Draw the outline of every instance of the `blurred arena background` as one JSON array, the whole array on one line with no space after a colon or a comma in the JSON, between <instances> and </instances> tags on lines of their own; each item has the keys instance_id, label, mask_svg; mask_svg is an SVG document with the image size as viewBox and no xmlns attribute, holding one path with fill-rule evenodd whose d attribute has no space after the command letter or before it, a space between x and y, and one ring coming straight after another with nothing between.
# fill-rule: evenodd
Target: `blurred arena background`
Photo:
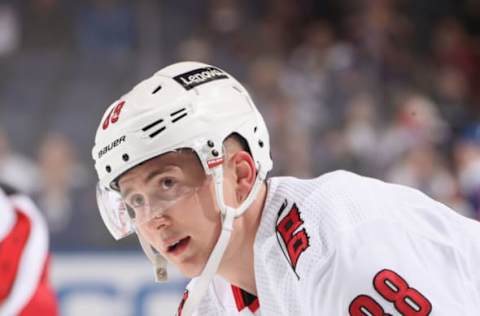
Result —
<instances>
[{"instance_id":1,"label":"blurred arena background","mask_svg":"<svg viewBox=\"0 0 480 316\"><path fill-rule=\"evenodd\" d=\"M474 0L237 0L139 0L133 1L111 0L0 0L0 178L32 195L44 212L49 225L53 255L53 281L61 302L62 315L173 315L186 281L176 274L172 283L158 286L152 283L151 270L134 238L117 243L109 236L98 215L95 199L96 180L90 153L96 129L105 108L138 82L169 63L181 60L196 60L214 64L232 73L247 86L270 127L275 175L287 174L308 177L341 168L418 188L467 216L479 218L480 190L480 1Z\"/></svg>"}]
</instances>

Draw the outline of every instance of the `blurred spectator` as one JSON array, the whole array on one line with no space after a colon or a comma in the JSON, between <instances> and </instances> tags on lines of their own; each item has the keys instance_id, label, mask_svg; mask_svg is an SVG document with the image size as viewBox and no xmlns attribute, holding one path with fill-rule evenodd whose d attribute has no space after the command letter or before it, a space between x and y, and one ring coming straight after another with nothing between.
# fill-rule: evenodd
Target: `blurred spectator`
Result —
<instances>
[{"instance_id":1,"label":"blurred spectator","mask_svg":"<svg viewBox=\"0 0 480 316\"><path fill-rule=\"evenodd\" d=\"M84 246L89 239L94 237L91 231L85 228L90 221L87 214L94 207L92 193L86 176L86 172L77 160L74 147L66 137L57 133L50 133L44 138L39 147L38 160L41 175L38 190L34 196L45 213L51 234L51 244L53 250Z\"/></svg>"},{"instance_id":2,"label":"blurred spectator","mask_svg":"<svg viewBox=\"0 0 480 316\"><path fill-rule=\"evenodd\" d=\"M444 68L454 68L458 73L457 77L464 81L459 81L459 85L464 85L465 94L474 99L474 102L478 102L480 95L479 89L480 85L480 51L478 45L478 40L467 33L465 26L456 18L450 16L440 20L434 31L433 37L432 52L436 65L440 65ZM477 109L475 114L479 115L478 107L473 104L466 103L465 106L471 111Z\"/></svg>"},{"instance_id":3,"label":"blurred spectator","mask_svg":"<svg viewBox=\"0 0 480 316\"><path fill-rule=\"evenodd\" d=\"M306 149L310 148L307 136L308 130L305 130L299 121L298 112L294 110L295 102L282 88L282 80L285 76L286 69L279 59L271 56L266 56L257 59L251 65L249 69L249 79L247 82L254 99L259 108L259 110L265 118L270 131L270 141L272 145L272 156L275 157L276 163L273 170L274 173L280 175L288 173L303 176L307 175L311 172L311 168L309 160L310 154Z\"/></svg>"},{"instance_id":4,"label":"blurred spectator","mask_svg":"<svg viewBox=\"0 0 480 316\"><path fill-rule=\"evenodd\" d=\"M469 118L468 104L469 94L468 80L463 72L456 68L447 66L437 70L436 73L436 77L434 83L434 89L439 109L443 116L452 128L460 128Z\"/></svg>"},{"instance_id":5,"label":"blurred spectator","mask_svg":"<svg viewBox=\"0 0 480 316\"><path fill-rule=\"evenodd\" d=\"M334 127L319 131L319 136L314 139L313 144L313 156L315 157L314 174L322 174L334 170L340 169L351 170L355 170L355 162L345 137L344 130L338 127Z\"/></svg>"},{"instance_id":6,"label":"blurred spectator","mask_svg":"<svg viewBox=\"0 0 480 316\"><path fill-rule=\"evenodd\" d=\"M387 168L393 164L399 157L403 157L408 150L425 145L440 144L446 140L449 132L446 124L439 112L435 104L427 97L423 95L415 93L407 93L400 100L392 125L388 126L380 141L377 159L380 168Z\"/></svg>"},{"instance_id":7,"label":"blurred spectator","mask_svg":"<svg viewBox=\"0 0 480 316\"><path fill-rule=\"evenodd\" d=\"M352 53L348 46L341 42L337 41L329 24L323 21L316 21L305 27L303 40L293 50L289 60L290 69L284 85L285 90L298 101L297 108L302 121L302 125L312 129L321 129L332 121L330 115L339 110L331 104L327 104L327 99L329 85L330 75L332 71L344 69L351 66L352 62Z\"/></svg>"},{"instance_id":8,"label":"blurred spectator","mask_svg":"<svg viewBox=\"0 0 480 316\"><path fill-rule=\"evenodd\" d=\"M454 156L462 193L470 204L475 213L476 218L480 220L480 124L477 123L469 127L465 128L462 134L457 141L454 148Z\"/></svg>"},{"instance_id":9,"label":"blurred spectator","mask_svg":"<svg viewBox=\"0 0 480 316\"><path fill-rule=\"evenodd\" d=\"M212 31L217 32L221 34L226 34L231 33L235 31L240 27L242 19L242 7L237 1L231 0L210 0L209 21L210 27Z\"/></svg>"},{"instance_id":10,"label":"blurred spectator","mask_svg":"<svg viewBox=\"0 0 480 316\"><path fill-rule=\"evenodd\" d=\"M26 157L14 152L10 145L6 134L0 130L0 181L7 183L27 193L32 193L36 187L38 180L38 171L33 161Z\"/></svg>"},{"instance_id":11,"label":"blurred spectator","mask_svg":"<svg viewBox=\"0 0 480 316\"><path fill-rule=\"evenodd\" d=\"M17 50L20 40L20 32L18 14L13 6L11 5L0 3L0 57L6 56Z\"/></svg>"},{"instance_id":12,"label":"blurred spectator","mask_svg":"<svg viewBox=\"0 0 480 316\"><path fill-rule=\"evenodd\" d=\"M72 26L71 19L68 15L61 0L27 0L22 6L22 41L24 49L31 52L47 50L49 51L60 50L70 50L72 47Z\"/></svg>"},{"instance_id":13,"label":"blurred spectator","mask_svg":"<svg viewBox=\"0 0 480 316\"><path fill-rule=\"evenodd\" d=\"M449 17L442 20L438 25L433 34L433 57L435 58L436 62L442 65L455 68L459 70L466 76L467 80L471 80L473 76L479 69L480 63L475 53L474 40L467 34L465 29L458 20L452 17Z\"/></svg>"},{"instance_id":14,"label":"blurred spectator","mask_svg":"<svg viewBox=\"0 0 480 316\"><path fill-rule=\"evenodd\" d=\"M363 61L373 73L370 74L378 88L398 80L402 80L408 79L412 58L410 49L414 27L408 19L404 12L396 8L397 3L392 0L374 0L372 1L364 2L363 5L356 4L357 9L352 12L345 24L348 30L348 35L361 52ZM352 3L351 7L356 7Z\"/></svg>"},{"instance_id":15,"label":"blurred spectator","mask_svg":"<svg viewBox=\"0 0 480 316\"><path fill-rule=\"evenodd\" d=\"M457 192L457 187L453 175L446 166L439 151L434 148L432 144L422 144L424 145L415 146L411 148L404 153L403 159L398 160L391 168L386 177L388 181L413 187L418 189L437 200L449 204L450 200L454 200Z\"/></svg>"},{"instance_id":16,"label":"blurred spectator","mask_svg":"<svg viewBox=\"0 0 480 316\"><path fill-rule=\"evenodd\" d=\"M379 138L379 132L377 124L377 113L375 109L375 102L372 96L368 93L360 93L351 99L347 107L347 111L345 115L345 126L344 130L346 143L349 152L356 161L354 168L363 174L373 176L380 176L377 172L376 158L378 154L377 149Z\"/></svg>"},{"instance_id":17,"label":"blurred spectator","mask_svg":"<svg viewBox=\"0 0 480 316\"><path fill-rule=\"evenodd\" d=\"M78 47L81 52L86 56L91 57L98 61L104 62L125 62L132 52L135 44L135 22L133 8L127 1L119 0L90 0L82 4L75 22L75 30Z\"/></svg>"},{"instance_id":18,"label":"blurred spectator","mask_svg":"<svg viewBox=\"0 0 480 316\"><path fill-rule=\"evenodd\" d=\"M212 57L211 46L207 39L199 37L191 37L193 38L186 39L179 47L178 55L180 60L193 60L210 64Z\"/></svg>"}]
</instances>

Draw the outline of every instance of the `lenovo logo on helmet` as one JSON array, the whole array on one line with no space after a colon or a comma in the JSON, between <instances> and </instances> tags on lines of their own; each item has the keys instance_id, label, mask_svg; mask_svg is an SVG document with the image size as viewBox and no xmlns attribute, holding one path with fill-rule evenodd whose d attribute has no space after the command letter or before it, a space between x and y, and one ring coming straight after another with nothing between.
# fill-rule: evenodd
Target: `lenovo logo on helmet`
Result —
<instances>
[{"instance_id":1,"label":"lenovo logo on helmet","mask_svg":"<svg viewBox=\"0 0 480 316\"><path fill-rule=\"evenodd\" d=\"M176 76L172 78L179 83L187 90L189 90L197 86L211 81L229 78L224 72L217 68L213 67L207 67L205 68L201 68L182 74Z\"/></svg>"},{"instance_id":2,"label":"lenovo logo on helmet","mask_svg":"<svg viewBox=\"0 0 480 316\"><path fill-rule=\"evenodd\" d=\"M111 150L118 146L126 140L126 136L121 136L121 137L113 141L108 145L102 148L98 153L98 159L99 159L105 154Z\"/></svg>"}]
</instances>

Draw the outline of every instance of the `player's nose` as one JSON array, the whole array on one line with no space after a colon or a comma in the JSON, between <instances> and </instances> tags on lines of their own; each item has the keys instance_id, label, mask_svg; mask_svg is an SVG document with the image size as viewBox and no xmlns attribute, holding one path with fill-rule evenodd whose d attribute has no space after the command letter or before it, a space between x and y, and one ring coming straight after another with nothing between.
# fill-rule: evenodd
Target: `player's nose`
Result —
<instances>
[{"instance_id":1,"label":"player's nose","mask_svg":"<svg viewBox=\"0 0 480 316\"><path fill-rule=\"evenodd\" d=\"M147 226L149 230L159 230L164 229L170 226L171 225L171 221L169 217L164 214L157 214L148 221Z\"/></svg>"}]
</instances>

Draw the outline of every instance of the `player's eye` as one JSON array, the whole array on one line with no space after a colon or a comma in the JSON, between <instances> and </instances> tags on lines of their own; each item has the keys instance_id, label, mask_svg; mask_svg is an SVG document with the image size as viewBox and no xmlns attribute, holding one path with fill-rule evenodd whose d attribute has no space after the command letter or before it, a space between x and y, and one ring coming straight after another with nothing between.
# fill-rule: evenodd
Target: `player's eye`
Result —
<instances>
[{"instance_id":1,"label":"player's eye","mask_svg":"<svg viewBox=\"0 0 480 316\"><path fill-rule=\"evenodd\" d=\"M145 199L143 195L139 194L133 194L128 200L128 204L133 208L138 208L144 206L145 202Z\"/></svg>"},{"instance_id":2,"label":"player's eye","mask_svg":"<svg viewBox=\"0 0 480 316\"><path fill-rule=\"evenodd\" d=\"M175 186L177 182L172 178L164 178L160 180L160 185L162 189L166 191L170 190Z\"/></svg>"}]
</instances>

